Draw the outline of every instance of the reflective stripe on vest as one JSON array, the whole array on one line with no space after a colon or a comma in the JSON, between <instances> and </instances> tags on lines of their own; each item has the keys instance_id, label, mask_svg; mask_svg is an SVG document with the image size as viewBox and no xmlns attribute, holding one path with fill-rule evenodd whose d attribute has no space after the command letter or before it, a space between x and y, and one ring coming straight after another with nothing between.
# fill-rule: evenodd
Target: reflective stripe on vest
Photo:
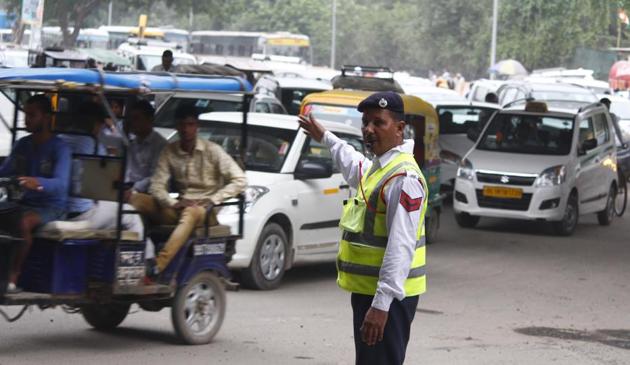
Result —
<instances>
[{"instance_id":1,"label":"reflective stripe on vest","mask_svg":"<svg viewBox=\"0 0 630 365\"><path fill-rule=\"evenodd\" d=\"M388 240L386 220L386 204L380 197L383 190L387 188L391 177L401 173L413 172L417 176L424 190L424 196L421 209L414 255L404 287L406 296L413 296L423 293L426 289L425 254L425 240L424 219L428 205L428 191L426 183L420 169L411 154L401 153L386 165L361 180L364 191L358 190L354 200L354 208L344 209L344 215L342 219L342 229L344 220L349 222L343 232L337 260L338 278L338 285L342 288L351 292L369 295L375 295L378 280ZM358 226L357 221L363 224Z\"/></svg>"}]
</instances>

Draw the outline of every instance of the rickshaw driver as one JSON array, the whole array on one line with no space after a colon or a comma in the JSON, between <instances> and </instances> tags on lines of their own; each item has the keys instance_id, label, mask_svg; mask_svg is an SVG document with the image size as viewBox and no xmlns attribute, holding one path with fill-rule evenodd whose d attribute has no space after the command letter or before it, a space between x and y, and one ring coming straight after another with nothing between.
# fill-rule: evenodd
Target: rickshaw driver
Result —
<instances>
[{"instance_id":1,"label":"rickshaw driver","mask_svg":"<svg viewBox=\"0 0 630 365\"><path fill-rule=\"evenodd\" d=\"M245 174L236 162L218 145L210 141L198 138L198 113L194 106L182 105L175 112L179 140L167 145L161 153L155 172L151 180L150 195L139 193L131 195L131 204L152 222L158 224L178 224L153 263L148 261L147 273L149 278L155 278L162 272L184 244L195 228L204 225L207 209L241 193L245 189L247 182ZM169 182L172 178L179 194L179 200L169 196ZM211 225L217 225L215 214L208 218Z\"/></svg>"},{"instance_id":2,"label":"rickshaw driver","mask_svg":"<svg viewBox=\"0 0 630 365\"><path fill-rule=\"evenodd\" d=\"M97 230L102 229L116 229L118 209L118 203L110 201L94 201L82 198L70 197L68 201L68 221L88 221L91 229ZM95 142L101 134L102 130L105 126L106 113L101 104L87 100L78 107L77 114L82 118L81 122L88 127L91 136L65 134L59 135L70 147L74 154L94 154ZM125 214L122 218L123 229L135 232L142 238L144 234L144 225L140 216L133 214ZM152 240L147 237L145 258L154 258L154 246ZM104 144L98 142L97 155L106 155L106 150ZM122 209L132 210L132 206L126 205Z\"/></svg>"},{"instance_id":3,"label":"rickshaw driver","mask_svg":"<svg viewBox=\"0 0 630 365\"><path fill-rule=\"evenodd\" d=\"M45 95L39 94L29 98L24 105L25 121L26 130L32 134L20 139L14 147L10 155L0 168L0 176L4 177L18 175L18 181L22 188L26 190L19 202L20 211L14 216L0 218L0 225L10 231L14 231L16 227L24 242L18 251L12 263L7 293L16 293L21 290L16 286L22 265L27 256L33 241L33 230L49 222L63 218L66 212L66 203L68 195L71 167L71 152L69 147L59 138L54 135L51 130L52 117L53 113L50 100Z\"/></svg>"}]
</instances>

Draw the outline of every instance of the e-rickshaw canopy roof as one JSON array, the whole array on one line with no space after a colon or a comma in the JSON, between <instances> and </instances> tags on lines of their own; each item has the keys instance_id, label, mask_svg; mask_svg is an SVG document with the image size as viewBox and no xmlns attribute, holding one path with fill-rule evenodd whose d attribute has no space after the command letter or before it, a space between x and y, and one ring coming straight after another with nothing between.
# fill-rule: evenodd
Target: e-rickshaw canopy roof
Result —
<instances>
[{"instance_id":1,"label":"e-rickshaw canopy roof","mask_svg":"<svg viewBox=\"0 0 630 365\"><path fill-rule=\"evenodd\" d=\"M14 68L12 69L0 70L0 87L35 87L45 89L50 89L62 87L75 88L100 86L105 89L114 91L127 89L146 90L153 92L183 91L240 93L252 91L252 86L248 81L236 76L193 75L162 73L128 72L103 72L99 70L91 69L45 68Z\"/></svg>"}]
</instances>

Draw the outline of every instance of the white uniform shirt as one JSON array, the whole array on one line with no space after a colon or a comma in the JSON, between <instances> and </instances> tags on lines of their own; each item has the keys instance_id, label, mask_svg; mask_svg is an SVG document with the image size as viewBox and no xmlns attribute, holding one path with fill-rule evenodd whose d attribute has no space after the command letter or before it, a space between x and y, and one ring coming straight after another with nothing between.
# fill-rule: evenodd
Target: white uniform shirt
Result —
<instances>
[{"instance_id":1,"label":"white uniform shirt","mask_svg":"<svg viewBox=\"0 0 630 365\"><path fill-rule=\"evenodd\" d=\"M392 180L385 190L384 194L387 205L386 220L388 232L388 240L382 265L380 270L376 293L371 306L382 311L388 311L393 298L400 300L405 299L404 283L408 275L415 251L416 239L421 209L409 212L400 202L400 196L403 191L412 199L424 199L425 193L416 176L402 176ZM352 188L359 189L359 161L362 165L362 176L390 163L400 153L413 153L414 145L414 140L404 140L403 144L393 148L372 161L356 150L344 140L327 131L324 135L322 142L330 149L333 159L341 171L345 179Z\"/></svg>"}]
</instances>

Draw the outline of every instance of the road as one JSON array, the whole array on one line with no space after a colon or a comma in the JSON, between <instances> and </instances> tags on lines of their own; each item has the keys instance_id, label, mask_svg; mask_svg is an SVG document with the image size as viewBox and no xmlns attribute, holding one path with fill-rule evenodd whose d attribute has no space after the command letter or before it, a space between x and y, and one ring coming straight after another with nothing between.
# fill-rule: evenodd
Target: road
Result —
<instances>
[{"instance_id":1,"label":"road","mask_svg":"<svg viewBox=\"0 0 630 365\"><path fill-rule=\"evenodd\" d=\"M567 238L553 236L544 224L484 219L476 230L464 230L456 226L448 207L444 214L439 243L428 247L429 292L422 297L413 326L406 364L627 364L630 360L630 217L615 221L611 227L599 227L594 216L584 217L575 235ZM228 293L228 311L223 327L211 345L193 347L178 345L172 331L169 312L150 313L134 310L119 329L111 333L100 333L90 329L79 315L68 315L58 309L43 311L36 309L14 324L0 323L0 364L188 364L353 364L352 328L349 295L336 288L334 267L331 263L295 268L287 274L286 281L280 289L269 292L241 291Z\"/></svg>"}]
</instances>

